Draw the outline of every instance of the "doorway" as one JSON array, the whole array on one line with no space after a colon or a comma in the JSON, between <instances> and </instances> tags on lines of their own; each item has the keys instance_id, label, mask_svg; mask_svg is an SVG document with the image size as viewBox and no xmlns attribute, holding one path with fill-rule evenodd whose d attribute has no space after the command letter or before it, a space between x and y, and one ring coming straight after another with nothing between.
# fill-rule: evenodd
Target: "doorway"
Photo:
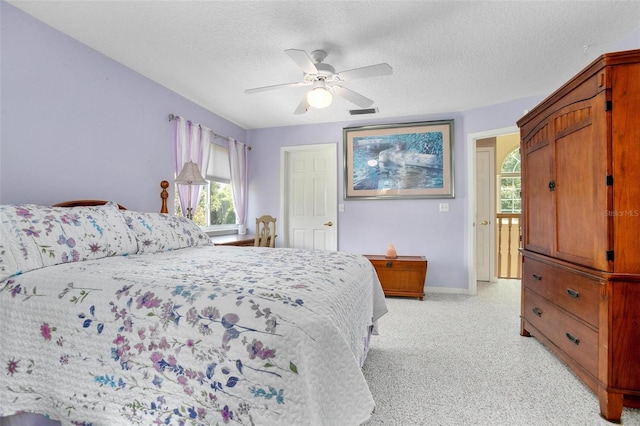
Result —
<instances>
[{"instance_id":1,"label":"doorway","mask_svg":"<svg viewBox=\"0 0 640 426\"><path fill-rule=\"evenodd\" d=\"M308 145L281 147L281 200L282 234L283 247L323 250L337 250L337 172L337 144L316 144Z\"/></svg>"},{"instance_id":2,"label":"doorway","mask_svg":"<svg viewBox=\"0 0 640 426\"><path fill-rule=\"evenodd\" d=\"M506 134L519 133L518 126L509 127L468 134L467 147L467 162L468 166L467 185L469 192L467 210L467 221L466 226L467 243L468 287L468 295L477 295L477 272L476 268L477 256L476 218L477 202L476 179L476 148L478 140L501 136Z\"/></svg>"}]
</instances>

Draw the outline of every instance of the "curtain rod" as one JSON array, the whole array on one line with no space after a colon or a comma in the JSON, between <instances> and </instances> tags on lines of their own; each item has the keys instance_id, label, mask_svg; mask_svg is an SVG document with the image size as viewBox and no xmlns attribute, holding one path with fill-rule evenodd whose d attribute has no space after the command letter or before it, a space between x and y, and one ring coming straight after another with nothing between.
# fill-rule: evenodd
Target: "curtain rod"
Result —
<instances>
[{"instance_id":1,"label":"curtain rod","mask_svg":"<svg viewBox=\"0 0 640 426\"><path fill-rule=\"evenodd\" d=\"M218 134L211 130L209 131L216 137L224 139L228 139L228 137ZM171 114L168 115L168 120L170 121L175 120L178 116L175 115L171 113ZM253 149L249 146L247 146L247 149L249 150Z\"/></svg>"}]
</instances>

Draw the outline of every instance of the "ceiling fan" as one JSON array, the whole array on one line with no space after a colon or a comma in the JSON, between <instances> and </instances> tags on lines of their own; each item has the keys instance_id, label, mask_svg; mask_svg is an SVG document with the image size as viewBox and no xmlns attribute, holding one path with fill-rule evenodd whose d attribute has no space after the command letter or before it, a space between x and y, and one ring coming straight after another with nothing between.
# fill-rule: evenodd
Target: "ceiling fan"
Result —
<instances>
[{"instance_id":1,"label":"ceiling fan","mask_svg":"<svg viewBox=\"0 0 640 426\"><path fill-rule=\"evenodd\" d=\"M330 105L334 94L343 98L363 108L367 108L373 105L374 101L339 84L352 79L391 75L393 71L391 66L385 63L357 68L336 73L335 68L329 64L323 62L327 55L326 51L316 50L309 55L303 50L297 49L289 49L284 52L303 70L303 77L302 81L255 88L245 90L245 93L249 94L276 89L293 87L312 86L311 90L304 96L294 113L299 114L307 112L310 107L323 108Z\"/></svg>"}]
</instances>

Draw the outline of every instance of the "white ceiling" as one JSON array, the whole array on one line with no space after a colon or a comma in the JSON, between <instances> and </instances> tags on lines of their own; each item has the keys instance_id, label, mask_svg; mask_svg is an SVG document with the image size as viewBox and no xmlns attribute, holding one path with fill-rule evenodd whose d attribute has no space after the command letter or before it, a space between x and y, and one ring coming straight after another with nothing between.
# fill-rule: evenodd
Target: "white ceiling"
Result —
<instances>
[{"instance_id":1,"label":"white ceiling","mask_svg":"<svg viewBox=\"0 0 640 426\"><path fill-rule=\"evenodd\" d=\"M613 43L627 36L640 25L640 1L244 1L9 1L14 6L239 126L248 129L351 120L348 110L360 108L342 99L336 99L330 107L300 115L293 114L307 88L293 88L250 94L243 93L249 88L301 81L301 69L284 53L285 49L324 50L329 54L325 61L340 71L385 62L393 67L393 75L349 81L346 87L374 100L379 113L361 118L383 118L457 112L529 96L546 96L598 56L610 50Z\"/></svg>"}]
</instances>

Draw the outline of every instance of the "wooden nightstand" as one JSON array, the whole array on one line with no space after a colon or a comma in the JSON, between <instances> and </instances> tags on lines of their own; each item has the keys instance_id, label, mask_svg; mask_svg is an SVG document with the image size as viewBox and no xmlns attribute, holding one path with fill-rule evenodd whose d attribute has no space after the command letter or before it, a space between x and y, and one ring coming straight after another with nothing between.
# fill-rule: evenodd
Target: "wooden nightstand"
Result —
<instances>
[{"instance_id":1,"label":"wooden nightstand","mask_svg":"<svg viewBox=\"0 0 640 426\"><path fill-rule=\"evenodd\" d=\"M372 263L376 271L384 292L386 296L397 296L416 297L423 301L424 293L424 287L428 263L425 257L421 256L399 256L393 259L387 258L382 255L365 255Z\"/></svg>"},{"instance_id":2,"label":"wooden nightstand","mask_svg":"<svg viewBox=\"0 0 640 426\"><path fill-rule=\"evenodd\" d=\"M246 235L232 234L230 235L226 235L211 237L210 239L213 244L217 246L249 246L253 247L255 240L255 235Z\"/></svg>"},{"instance_id":3,"label":"wooden nightstand","mask_svg":"<svg viewBox=\"0 0 640 426\"><path fill-rule=\"evenodd\" d=\"M214 245L239 246L254 246L255 235L246 235L232 234L230 235L226 235L211 237L211 241L212 241Z\"/></svg>"}]
</instances>

